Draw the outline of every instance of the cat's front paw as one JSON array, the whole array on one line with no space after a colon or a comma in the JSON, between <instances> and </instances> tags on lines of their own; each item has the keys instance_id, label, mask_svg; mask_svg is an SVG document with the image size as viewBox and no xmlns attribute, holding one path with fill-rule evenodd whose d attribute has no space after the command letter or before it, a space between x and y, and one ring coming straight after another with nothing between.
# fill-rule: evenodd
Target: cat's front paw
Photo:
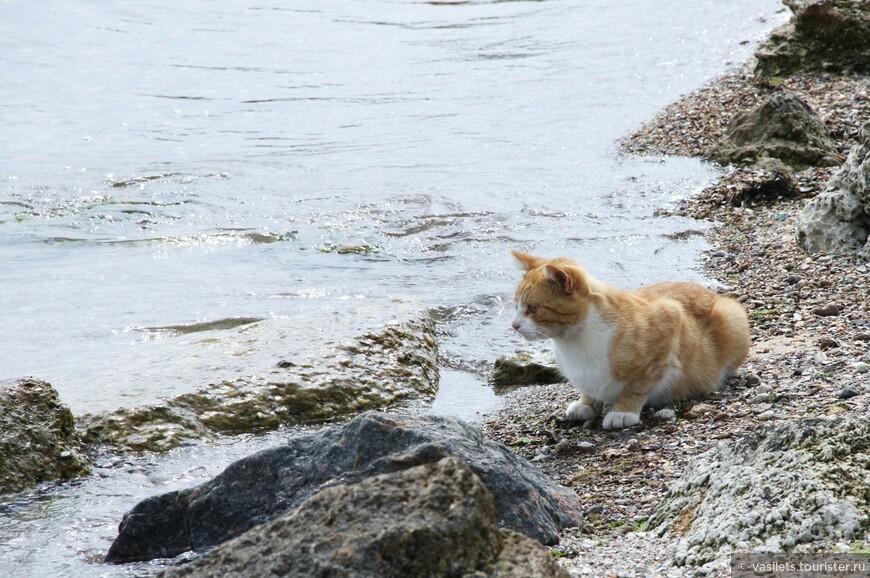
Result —
<instances>
[{"instance_id":1,"label":"cat's front paw","mask_svg":"<svg viewBox=\"0 0 870 578\"><path fill-rule=\"evenodd\" d=\"M584 422L598 417L599 413L591 406L580 401L574 401L567 407L566 414L567 418L571 420Z\"/></svg>"},{"instance_id":2,"label":"cat's front paw","mask_svg":"<svg viewBox=\"0 0 870 578\"><path fill-rule=\"evenodd\" d=\"M611 411L604 417L602 425L603 429L621 429L637 425L640 421L640 416L641 415L629 412L617 412Z\"/></svg>"}]
</instances>

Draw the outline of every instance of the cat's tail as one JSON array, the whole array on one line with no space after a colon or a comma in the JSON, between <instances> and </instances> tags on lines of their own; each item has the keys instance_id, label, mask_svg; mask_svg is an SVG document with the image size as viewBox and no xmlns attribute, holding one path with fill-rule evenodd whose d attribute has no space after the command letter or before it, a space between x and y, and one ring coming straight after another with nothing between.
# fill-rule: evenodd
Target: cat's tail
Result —
<instances>
[{"instance_id":1,"label":"cat's tail","mask_svg":"<svg viewBox=\"0 0 870 578\"><path fill-rule=\"evenodd\" d=\"M750 334L748 317L742 305L735 300L725 297L721 297L714 303L711 313L715 326L714 336L718 353L725 370L726 377L734 374L748 356L750 345Z\"/></svg>"}]
</instances>

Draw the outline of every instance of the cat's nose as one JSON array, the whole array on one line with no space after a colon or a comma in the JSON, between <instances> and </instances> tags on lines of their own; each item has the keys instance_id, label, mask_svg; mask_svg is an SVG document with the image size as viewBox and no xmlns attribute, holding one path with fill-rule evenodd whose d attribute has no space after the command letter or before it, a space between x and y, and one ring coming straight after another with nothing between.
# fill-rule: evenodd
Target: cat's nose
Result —
<instances>
[{"instance_id":1,"label":"cat's nose","mask_svg":"<svg viewBox=\"0 0 870 578\"><path fill-rule=\"evenodd\" d=\"M514 321L512 324L512 328L515 330L519 330L520 328L520 324L518 321Z\"/></svg>"}]
</instances>

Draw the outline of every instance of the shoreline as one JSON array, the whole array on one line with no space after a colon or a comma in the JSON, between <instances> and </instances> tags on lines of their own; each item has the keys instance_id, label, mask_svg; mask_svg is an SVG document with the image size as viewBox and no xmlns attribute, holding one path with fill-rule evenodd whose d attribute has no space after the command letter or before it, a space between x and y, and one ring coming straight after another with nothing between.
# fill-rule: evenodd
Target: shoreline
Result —
<instances>
[{"instance_id":1,"label":"shoreline","mask_svg":"<svg viewBox=\"0 0 870 578\"><path fill-rule=\"evenodd\" d=\"M762 426L804 417L870 414L870 279L870 265L855 257L805 253L796 243L796 218L805 200L821 192L836 168L812 168L793 174L801 197L734 207L727 202L737 186L753 177L752 169L732 170L716 183L681 203L673 213L714 222L704 235L711 246L699 264L707 276L723 284L722 292L741 300L749 314L753 340L750 356L740 374L714 395L673 405L675 417L661 420L646 407L640 425L620 431L587 430L563 419L564 407L578 396L570 384L524 387L507 395L502 410L481 420L487 434L533 462L555 481L576 490L586 508L586 523L583 529L563 533L561 545L551 551L574 576L655 576L730 575L727 556L702 568L673 566L671 560L680 537L669 535L660 538L646 531L646 521L673 482L694 458L725 440L740 439ZM734 112L754 108L767 94L787 89L804 99L823 119L840 154L846 157L863 123L870 120L870 77L806 74L785 79L775 85L754 80L751 60L670 105L621 144L628 154L706 157L706 150L718 141ZM835 552L849 545L811 543L807 548Z\"/></svg>"}]
</instances>

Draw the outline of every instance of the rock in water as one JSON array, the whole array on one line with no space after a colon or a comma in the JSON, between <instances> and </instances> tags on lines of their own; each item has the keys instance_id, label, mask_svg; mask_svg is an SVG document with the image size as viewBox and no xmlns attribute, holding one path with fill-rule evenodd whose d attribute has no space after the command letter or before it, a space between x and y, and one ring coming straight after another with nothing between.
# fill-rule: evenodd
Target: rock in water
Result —
<instances>
[{"instance_id":1,"label":"rock in water","mask_svg":"<svg viewBox=\"0 0 870 578\"><path fill-rule=\"evenodd\" d=\"M234 434L272 430L289 423L326 421L341 416L392 405L408 399L434 397L438 387L437 347L434 322L430 314L424 313L418 317L390 324L380 330L362 335L327 352L316 366L298 367L292 363L282 362L274 374L262 377L243 377L214 384L192 393L181 395L160 404L130 409L121 409L111 413L81 418L86 442L105 446L115 451L165 451L181 445L212 438L217 434Z\"/></svg>"},{"instance_id":2,"label":"rock in water","mask_svg":"<svg viewBox=\"0 0 870 578\"><path fill-rule=\"evenodd\" d=\"M776 159L788 166L797 169L813 166L834 166L840 162L824 124L808 105L793 93L783 92L775 94L751 111L741 111L734 115L727 128L725 137L708 152L713 159L723 164L750 165L764 159Z\"/></svg>"},{"instance_id":3,"label":"rock in water","mask_svg":"<svg viewBox=\"0 0 870 578\"><path fill-rule=\"evenodd\" d=\"M44 481L63 480L90 474L91 463L75 430L74 419L68 407L60 401L58 394L47 382L26 377L18 381L0 384L0 494L20 491Z\"/></svg>"},{"instance_id":4,"label":"rock in water","mask_svg":"<svg viewBox=\"0 0 870 578\"><path fill-rule=\"evenodd\" d=\"M521 353L510 357L501 357L495 361L491 378L492 383L497 386L515 386L560 383L566 380L555 366L547 365L535 361L531 355Z\"/></svg>"},{"instance_id":5,"label":"rock in water","mask_svg":"<svg viewBox=\"0 0 870 578\"><path fill-rule=\"evenodd\" d=\"M766 78L818 71L865 74L870 73L870 3L864 0L783 0L784 4L792 10L793 16L789 23L771 33L770 38L758 48L755 55L757 62L755 73L758 77Z\"/></svg>"},{"instance_id":6,"label":"rock in water","mask_svg":"<svg viewBox=\"0 0 870 578\"><path fill-rule=\"evenodd\" d=\"M682 537L674 560L679 565L700 565L717 561L727 565L729 552L789 552L795 545L827 540L848 542L861 536L870 523L870 422L864 417L834 419L812 418L761 429L740 440L720 444L690 464L680 479L674 483L650 519L650 527L660 534L670 532Z\"/></svg>"},{"instance_id":7,"label":"rock in water","mask_svg":"<svg viewBox=\"0 0 870 578\"><path fill-rule=\"evenodd\" d=\"M482 482L463 461L457 458L446 458L437 462L408 469L399 473L379 475L355 484L328 488L308 499L296 510L224 544L193 562L164 573L165 578L227 576L258 578L264 576L344 576L367 577L400 576L429 577L455 576L568 577L543 548L529 538L498 528L494 499Z\"/></svg>"},{"instance_id":8,"label":"rock in water","mask_svg":"<svg viewBox=\"0 0 870 578\"><path fill-rule=\"evenodd\" d=\"M110 562L125 562L175 556L189 550L205 550L295 509L302 501L326 487L354 483L379 474L393 472L455 456L466 462L494 496L499 526L517 531L546 544L558 543L560 529L582 524L582 510L577 496L573 492L550 481L525 460L515 455L505 446L487 439L481 432L458 419L433 416L401 416L369 411L344 425L289 439L286 446L260 452L232 464L222 474L200 486L147 499L140 503L124 516L117 537L105 559Z\"/></svg>"},{"instance_id":9,"label":"rock in water","mask_svg":"<svg viewBox=\"0 0 870 578\"><path fill-rule=\"evenodd\" d=\"M825 190L806 204L798 218L798 241L804 249L811 252L820 251L835 253L851 252L857 250L864 259L870 260L870 122L861 127L859 143L852 148L845 163L830 179Z\"/></svg>"}]
</instances>

